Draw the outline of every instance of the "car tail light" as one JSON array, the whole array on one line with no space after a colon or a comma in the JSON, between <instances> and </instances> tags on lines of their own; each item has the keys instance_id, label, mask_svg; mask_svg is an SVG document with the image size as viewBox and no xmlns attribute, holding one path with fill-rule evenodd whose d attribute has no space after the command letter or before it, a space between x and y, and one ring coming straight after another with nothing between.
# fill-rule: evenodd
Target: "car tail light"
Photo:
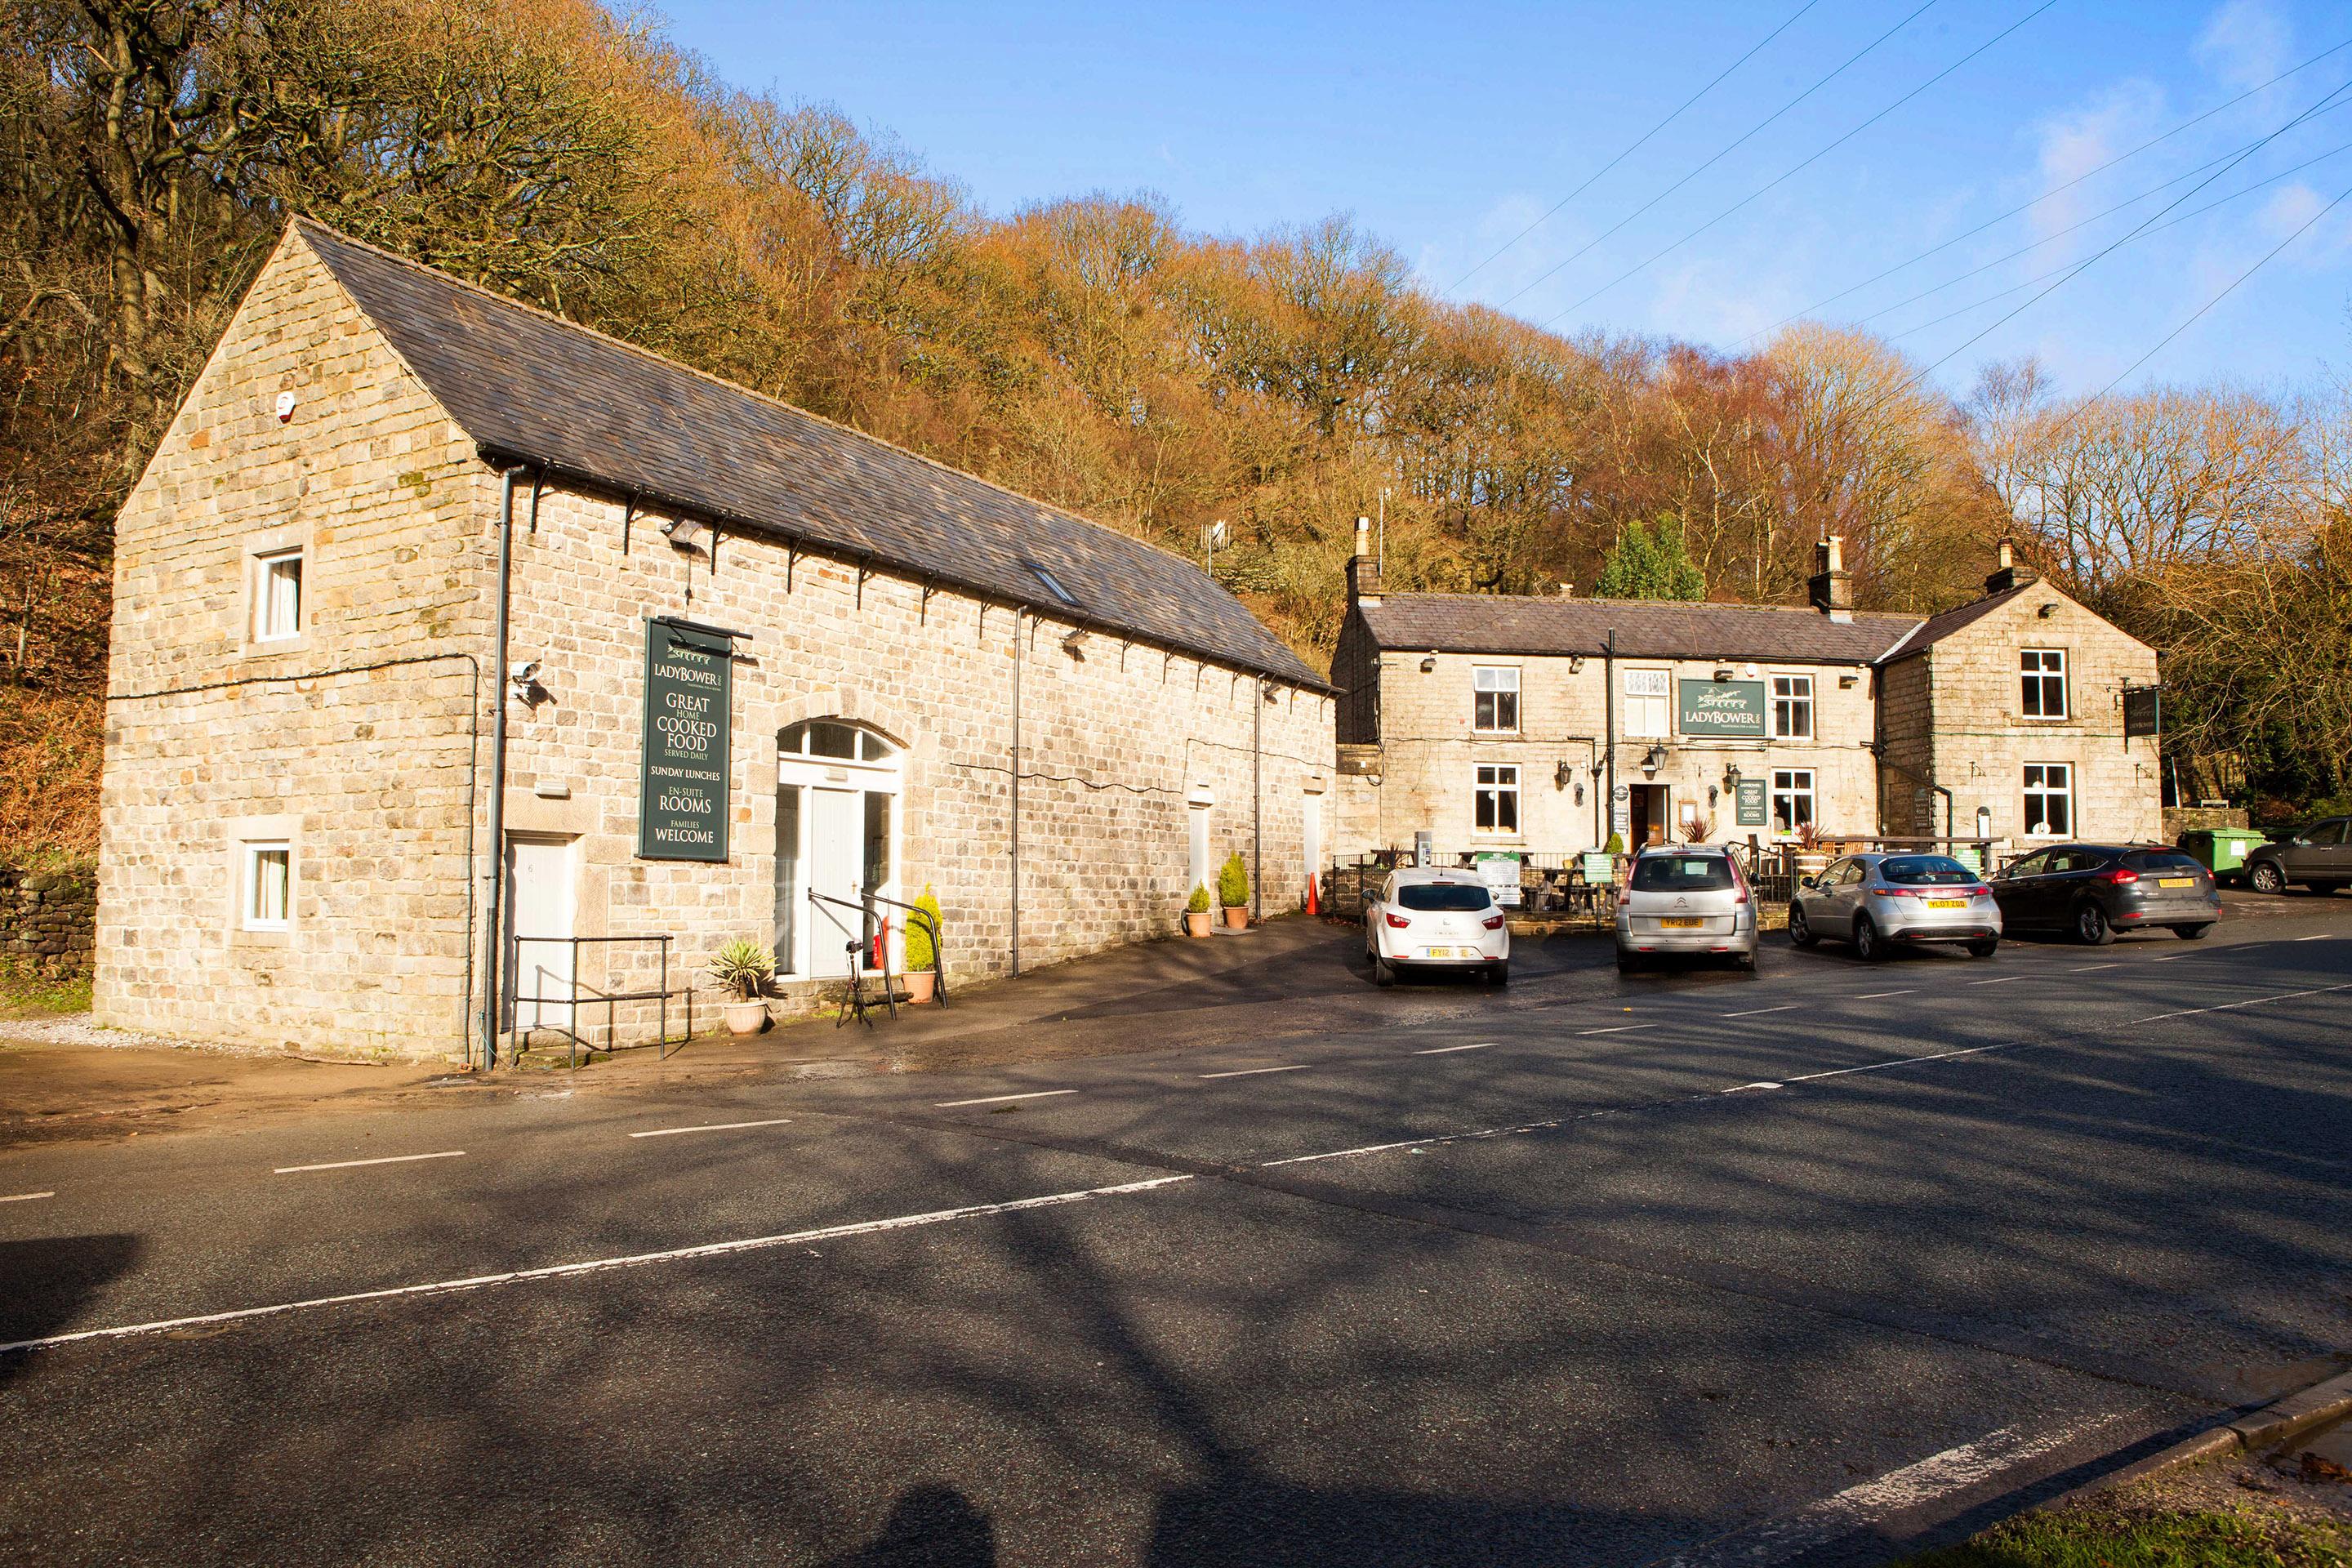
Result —
<instances>
[{"instance_id":1,"label":"car tail light","mask_svg":"<svg viewBox=\"0 0 2352 1568\"><path fill-rule=\"evenodd\" d=\"M1391 928L1400 930L1409 929L1411 922L1409 918L1401 916L1393 912L1384 912L1384 920Z\"/></svg>"},{"instance_id":2,"label":"car tail light","mask_svg":"<svg viewBox=\"0 0 2352 1568\"><path fill-rule=\"evenodd\" d=\"M1632 889L1630 880L1620 885L1618 891L1617 906L1622 909L1630 904Z\"/></svg>"},{"instance_id":3,"label":"car tail light","mask_svg":"<svg viewBox=\"0 0 2352 1568\"><path fill-rule=\"evenodd\" d=\"M1993 892L1990 886L1980 884L1970 889L1968 896L1973 899L1993 897Z\"/></svg>"},{"instance_id":4,"label":"car tail light","mask_svg":"<svg viewBox=\"0 0 2352 1568\"><path fill-rule=\"evenodd\" d=\"M2136 883L2140 879L2137 872L2124 867L2117 866L2104 873L2100 879L2111 885L2121 885Z\"/></svg>"},{"instance_id":5,"label":"car tail light","mask_svg":"<svg viewBox=\"0 0 2352 1568\"><path fill-rule=\"evenodd\" d=\"M1735 905L1746 905L1749 900L1749 891L1748 884L1738 862L1734 860L1728 862L1733 876L1735 886Z\"/></svg>"},{"instance_id":6,"label":"car tail light","mask_svg":"<svg viewBox=\"0 0 2352 1568\"><path fill-rule=\"evenodd\" d=\"M1490 931L1502 930L1506 923L1506 917L1499 911L1482 921L1484 928Z\"/></svg>"}]
</instances>

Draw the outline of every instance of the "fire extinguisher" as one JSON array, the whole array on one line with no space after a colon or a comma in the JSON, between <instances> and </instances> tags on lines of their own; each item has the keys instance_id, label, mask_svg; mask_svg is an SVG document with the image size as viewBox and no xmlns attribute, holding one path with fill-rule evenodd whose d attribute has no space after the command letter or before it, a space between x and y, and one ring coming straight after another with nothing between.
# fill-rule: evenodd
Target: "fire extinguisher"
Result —
<instances>
[{"instance_id":1,"label":"fire extinguisher","mask_svg":"<svg viewBox=\"0 0 2352 1568\"><path fill-rule=\"evenodd\" d=\"M889 929L889 921L885 918L879 921L872 943L872 954L869 966L877 971L887 973L887 954Z\"/></svg>"}]
</instances>

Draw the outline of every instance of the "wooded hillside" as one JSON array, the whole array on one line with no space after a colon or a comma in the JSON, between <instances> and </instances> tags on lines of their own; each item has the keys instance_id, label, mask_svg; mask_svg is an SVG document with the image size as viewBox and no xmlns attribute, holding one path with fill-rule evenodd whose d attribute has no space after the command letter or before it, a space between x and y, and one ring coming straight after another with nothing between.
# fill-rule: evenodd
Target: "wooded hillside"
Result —
<instances>
[{"instance_id":1,"label":"wooded hillside","mask_svg":"<svg viewBox=\"0 0 2352 1568\"><path fill-rule=\"evenodd\" d=\"M111 515L288 215L299 212L1176 549L1192 551L1213 518L1234 531L1217 571L1311 659L1330 647L1353 518L1385 509L1391 584L1485 592L1590 583L1625 523L1676 518L1716 598L1782 601L1800 595L1815 537L1842 532L1863 606L1927 612L1973 596L1996 536L2016 530L2030 561L2164 651L2176 750L2215 787L2301 803L2343 792L2352 763L2352 404L2335 388L2293 398L2235 388L2177 389L2086 404L2058 397L2032 364L1995 366L1959 405L1871 336L1805 324L1744 357L1652 339L1561 338L1422 292L1397 255L1340 217L1246 238L1196 235L1151 196L1084 195L1003 216L979 211L950 182L834 110L737 92L649 26L569 0L16 0L0 89L0 862L84 848L93 840Z\"/></svg>"}]
</instances>

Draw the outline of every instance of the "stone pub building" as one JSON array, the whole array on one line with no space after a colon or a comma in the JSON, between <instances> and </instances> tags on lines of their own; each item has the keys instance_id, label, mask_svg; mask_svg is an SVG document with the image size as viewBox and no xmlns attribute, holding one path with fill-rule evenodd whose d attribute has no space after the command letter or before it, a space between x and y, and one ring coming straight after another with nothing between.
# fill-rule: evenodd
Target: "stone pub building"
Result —
<instances>
[{"instance_id":1,"label":"stone pub building","mask_svg":"<svg viewBox=\"0 0 2352 1568\"><path fill-rule=\"evenodd\" d=\"M651 985L664 935L672 984L699 980L711 950L739 935L772 948L786 989L838 977L848 963L840 900L939 895L950 979L992 976L1171 931L1188 890L1231 851L1257 867L1264 910L1296 908L1323 856L1335 711L1330 687L1196 566L1141 542L299 220L255 282L120 515L97 915L96 1012L109 1025L331 1051L461 1058L478 1048L488 965L500 978L491 1031L602 1025L604 1010L571 1000ZM653 1011L630 1007L620 1032L643 1037Z\"/></svg>"}]
</instances>

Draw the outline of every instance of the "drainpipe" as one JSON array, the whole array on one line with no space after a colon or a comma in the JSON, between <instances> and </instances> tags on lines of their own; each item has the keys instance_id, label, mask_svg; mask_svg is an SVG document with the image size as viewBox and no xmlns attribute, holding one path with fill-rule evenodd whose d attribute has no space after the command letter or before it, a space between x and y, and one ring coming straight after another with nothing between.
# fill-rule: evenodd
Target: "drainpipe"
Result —
<instances>
[{"instance_id":1,"label":"drainpipe","mask_svg":"<svg viewBox=\"0 0 2352 1568\"><path fill-rule=\"evenodd\" d=\"M495 1067L502 959L502 909L504 889L503 795L507 773L508 738L506 695L511 565L512 500L515 478L524 469L520 465L502 471L500 486L492 689L494 711L488 823L490 890L485 959L480 1061L485 1071Z\"/></svg>"},{"instance_id":2,"label":"drainpipe","mask_svg":"<svg viewBox=\"0 0 2352 1568\"><path fill-rule=\"evenodd\" d=\"M1016 976L1020 973L1020 808L1022 763L1022 725L1023 610L1014 607L1010 856L1011 867L1011 973Z\"/></svg>"},{"instance_id":3,"label":"drainpipe","mask_svg":"<svg viewBox=\"0 0 2352 1568\"><path fill-rule=\"evenodd\" d=\"M1262 721L1266 695L1263 678L1253 677L1253 844L1252 865L1252 918L1254 922L1263 921L1262 849Z\"/></svg>"},{"instance_id":4,"label":"drainpipe","mask_svg":"<svg viewBox=\"0 0 2352 1568\"><path fill-rule=\"evenodd\" d=\"M1613 627L1608 631L1604 642L1604 735L1607 763L1607 815L1605 819L1613 834L1617 778L1617 734L1614 713L1614 687L1613 668L1615 637ZM1604 848L1608 839L1605 835L1601 841Z\"/></svg>"}]
</instances>

